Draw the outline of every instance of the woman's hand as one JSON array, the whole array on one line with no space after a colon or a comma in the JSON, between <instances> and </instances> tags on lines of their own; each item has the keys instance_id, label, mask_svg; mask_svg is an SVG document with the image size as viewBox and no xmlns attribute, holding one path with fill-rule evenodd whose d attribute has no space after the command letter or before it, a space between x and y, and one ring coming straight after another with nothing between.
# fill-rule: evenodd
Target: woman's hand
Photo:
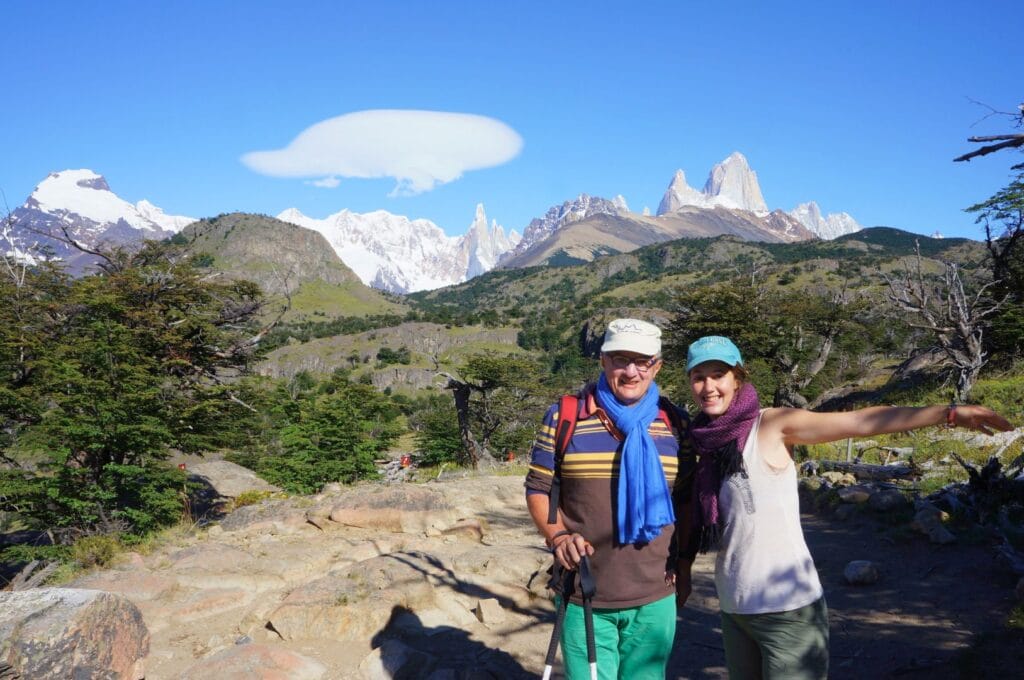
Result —
<instances>
[{"instance_id":1,"label":"woman's hand","mask_svg":"<svg viewBox=\"0 0 1024 680\"><path fill-rule=\"evenodd\" d=\"M953 424L957 427L962 427L983 432L984 434L991 435L995 431L1008 431L1015 428L1004 417L986 407L975 405L958 405L951 407L953 411Z\"/></svg>"},{"instance_id":2,"label":"woman's hand","mask_svg":"<svg viewBox=\"0 0 1024 680\"><path fill-rule=\"evenodd\" d=\"M581 534L572 533L557 537L553 542L553 554L563 568L571 570L577 567L583 555L589 556L594 554L594 548Z\"/></svg>"}]
</instances>

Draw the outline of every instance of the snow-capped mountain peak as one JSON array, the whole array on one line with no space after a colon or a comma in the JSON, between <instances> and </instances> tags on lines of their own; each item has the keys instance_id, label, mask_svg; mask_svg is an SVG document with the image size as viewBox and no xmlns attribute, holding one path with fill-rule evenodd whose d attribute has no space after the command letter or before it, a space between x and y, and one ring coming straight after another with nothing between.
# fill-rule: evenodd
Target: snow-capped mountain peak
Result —
<instances>
[{"instance_id":1,"label":"snow-capped mountain peak","mask_svg":"<svg viewBox=\"0 0 1024 680\"><path fill-rule=\"evenodd\" d=\"M105 178L89 169L78 169L52 173L37 186L23 207L27 209L62 217L67 221L86 221L94 223L89 231L96 233L105 231L107 226L115 224L122 220L131 228L156 235L166 231L176 232L196 219L190 217L166 215L162 210L144 200L135 205L125 201L112 192Z\"/></svg>"},{"instance_id":2,"label":"snow-capped mountain peak","mask_svg":"<svg viewBox=\"0 0 1024 680\"><path fill-rule=\"evenodd\" d=\"M833 239L843 235L860 231L863 227L851 216L846 212L834 213L823 216L818 205L813 200L799 205L788 214L794 218L822 239Z\"/></svg>"},{"instance_id":3,"label":"snow-capped mountain peak","mask_svg":"<svg viewBox=\"0 0 1024 680\"><path fill-rule=\"evenodd\" d=\"M701 192L689 186L682 170L677 170L659 206L658 215L675 212L687 206L706 208L722 207L753 212L761 216L766 216L769 212L759 186L756 174L750 167L745 157L740 152L734 152L724 160L713 167Z\"/></svg>"},{"instance_id":4,"label":"snow-capped mountain peak","mask_svg":"<svg viewBox=\"0 0 1024 680\"><path fill-rule=\"evenodd\" d=\"M424 219L411 219L382 210L361 214L346 209L322 219L310 218L293 207L280 213L278 219L320 232L325 236L338 255L367 285L399 293L431 289L458 283L492 269L501 255L519 241L520 237L514 231L507 237L503 228L495 222L489 229L484 206L480 204L466 234L461 237L450 237L432 221Z\"/></svg>"},{"instance_id":5,"label":"snow-capped mountain peak","mask_svg":"<svg viewBox=\"0 0 1024 680\"><path fill-rule=\"evenodd\" d=\"M511 258L524 252L534 245L547 238L563 227L596 214L620 215L629 213L629 209L624 197L620 195L611 200L582 193L571 201L566 201L560 205L552 206L543 217L533 219L525 229L521 239L503 258Z\"/></svg>"},{"instance_id":6,"label":"snow-capped mountain peak","mask_svg":"<svg viewBox=\"0 0 1024 680\"><path fill-rule=\"evenodd\" d=\"M10 234L0 236L0 241L6 241L10 246L32 244L52 248L54 258L66 260L69 272L76 273L84 272L96 258L71 245L67 238L90 249L101 244L119 246L130 245L146 239L160 239L168 237L195 220L189 217L168 215L150 202L143 200L134 205L122 199L113 192L103 176L87 168L50 173L35 189L22 205L12 212Z\"/></svg>"},{"instance_id":7,"label":"snow-capped mountain peak","mask_svg":"<svg viewBox=\"0 0 1024 680\"><path fill-rule=\"evenodd\" d=\"M503 227L494 220L489 228L483 204L477 204L475 217L462 241L462 249L467 260L466 279L473 278L494 268L503 254L512 250L522 238L513 229L507 237Z\"/></svg>"},{"instance_id":8,"label":"snow-capped mountain peak","mask_svg":"<svg viewBox=\"0 0 1024 680\"><path fill-rule=\"evenodd\" d=\"M740 152L733 152L730 156L713 168L704 187L704 193L714 198L717 205L734 209L746 210L759 214L768 214L768 209L760 190L756 174L750 167L745 157Z\"/></svg>"},{"instance_id":9,"label":"snow-capped mountain peak","mask_svg":"<svg viewBox=\"0 0 1024 680\"><path fill-rule=\"evenodd\" d=\"M701 192L689 186L683 170L679 168L675 173L659 205L657 215L675 212L685 206L711 207L711 199Z\"/></svg>"}]
</instances>

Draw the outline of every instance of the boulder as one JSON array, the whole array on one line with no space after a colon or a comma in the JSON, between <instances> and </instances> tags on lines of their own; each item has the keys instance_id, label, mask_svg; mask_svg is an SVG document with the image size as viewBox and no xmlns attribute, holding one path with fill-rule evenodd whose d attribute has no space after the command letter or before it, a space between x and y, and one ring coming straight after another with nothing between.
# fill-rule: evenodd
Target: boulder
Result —
<instances>
[{"instance_id":1,"label":"boulder","mask_svg":"<svg viewBox=\"0 0 1024 680\"><path fill-rule=\"evenodd\" d=\"M149 651L150 636L137 607L124 597L100 591L68 588L40 588L13 592L0 592L0 659L23 679L68 678L91 678L99 680L139 680L145 676L143 662Z\"/></svg>"},{"instance_id":2,"label":"boulder","mask_svg":"<svg viewBox=\"0 0 1024 680\"><path fill-rule=\"evenodd\" d=\"M883 489L872 494L868 500L868 505L874 510L881 512L888 512L902 509L908 506L910 502L903 493L896 489Z\"/></svg>"},{"instance_id":3,"label":"boulder","mask_svg":"<svg viewBox=\"0 0 1024 680\"><path fill-rule=\"evenodd\" d=\"M956 541L956 537L943 524L949 519L949 515L934 505L925 501L917 504L915 516L911 524L912 528L928 536L931 543L948 544Z\"/></svg>"},{"instance_id":4,"label":"boulder","mask_svg":"<svg viewBox=\"0 0 1024 680\"><path fill-rule=\"evenodd\" d=\"M871 585L877 582L879 578L878 570L873 562L866 560L856 560L848 563L844 568L843 575L848 584L855 585Z\"/></svg>"},{"instance_id":5,"label":"boulder","mask_svg":"<svg viewBox=\"0 0 1024 680\"><path fill-rule=\"evenodd\" d=\"M857 484L857 478L852 474L848 472L832 471L828 471L821 473L820 477L825 480L836 486L851 486Z\"/></svg>"},{"instance_id":6,"label":"boulder","mask_svg":"<svg viewBox=\"0 0 1024 680\"><path fill-rule=\"evenodd\" d=\"M287 678L291 680L319 680L325 677L328 668L317 661L285 649L265 644L242 644L219 652L191 666L181 676L182 680L249 680L253 678Z\"/></svg>"},{"instance_id":7,"label":"boulder","mask_svg":"<svg viewBox=\"0 0 1024 680\"><path fill-rule=\"evenodd\" d=\"M260 491L273 492L280 491L279 487L272 485L256 475L253 471L229 461L221 460L202 463L189 468L190 478L208 485L220 496L230 498L235 498L248 491Z\"/></svg>"},{"instance_id":8,"label":"boulder","mask_svg":"<svg viewBox=\"0 0 1024 680\"><path fill-rule=\"evenodd\" d=\"M850 503L859 504L867 502L871 495L871 489L863 485L848 486L840 487L837 491L839 498L845 503Z\"/></svg>"},{"instance_id":9,"label":"boulder","mask_svg":"<svg viewBox=\"0 0 1024 680\"><path fill-rule=\"evenodd\" d=\"M442 492L421 487L403 486L367 486L334 502L329 513L329 520L347 526L378 529L398 533L422 533L432 527L443 530L452 526L458 518Z\"/></svg>"},{"instance_id":10,"label":"boulder","mask_svg":"<svg viewBox=\"0 0 1024 680\"><path fill-rule=\"evenodd\" d=\"M309 523L305 509L294 507L294 500L270 500L238 508L220 520L219 526L223 531L250 534L264 534L285 535L297 533L307 530L315 531L315 526Z\"/></svg>"},{"instance_id":11,"label":"boulder","mask_svg":"<svg viewBox=\"0 0 1024 680\"><path fill-rule=\"evenodd\" d=\"M488 627L505 622L505 613L499 601L495 598L479 599L475 612L477 619Z\"/></svg>"}]
</instances>

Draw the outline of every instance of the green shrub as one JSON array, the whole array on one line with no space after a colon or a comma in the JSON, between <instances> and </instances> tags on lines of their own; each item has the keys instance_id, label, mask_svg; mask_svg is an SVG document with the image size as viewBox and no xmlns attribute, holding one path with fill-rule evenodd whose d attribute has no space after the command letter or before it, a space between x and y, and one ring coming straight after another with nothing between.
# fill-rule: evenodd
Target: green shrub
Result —
<instances>
[{"instance_id":1,"label":"green shrub","mask_svg":"<svg viewBox=\"0 0 1024 680\"><path fill-rule=\"evenodd\" d=\"M72 545L70 554L71 558L83 568L102 567L108 566L118 554L122 552L123 548L118 535L114 534L101 534L81 538Z\"/></svg>"},{"instance_id":2,"label":"green shrub","mask_svg":"<svg viewBox=\"0 0 1024 680\"><path fill-rule=\"evenodd\" d=\"M250 505L254 505L272 497L274 492L264 490L249 490L243 492L233 499L230 505L232 509L236 509Z\"/></svg>"}]
</instances>

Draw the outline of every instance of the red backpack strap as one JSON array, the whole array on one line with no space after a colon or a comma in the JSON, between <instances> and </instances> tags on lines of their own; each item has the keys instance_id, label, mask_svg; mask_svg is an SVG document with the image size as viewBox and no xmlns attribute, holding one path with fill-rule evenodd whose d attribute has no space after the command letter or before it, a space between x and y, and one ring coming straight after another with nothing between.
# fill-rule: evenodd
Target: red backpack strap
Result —
<instances>
[{"instance_id":1,"label":"red backpack strap","mask_svg":"<svg viewBox=\"0 0 1024 680\"><path fill-rule=\"evenodd\" d=\"M561 464L566 450L573 434L578 417L579 399L573 395L563 395L559 401L558 416L556 422L554 442L554 465L552 482L549 494L549 509L548 524L557 524L557 510L559 505L560 495Z\"/></svg>"}]
</instances>

